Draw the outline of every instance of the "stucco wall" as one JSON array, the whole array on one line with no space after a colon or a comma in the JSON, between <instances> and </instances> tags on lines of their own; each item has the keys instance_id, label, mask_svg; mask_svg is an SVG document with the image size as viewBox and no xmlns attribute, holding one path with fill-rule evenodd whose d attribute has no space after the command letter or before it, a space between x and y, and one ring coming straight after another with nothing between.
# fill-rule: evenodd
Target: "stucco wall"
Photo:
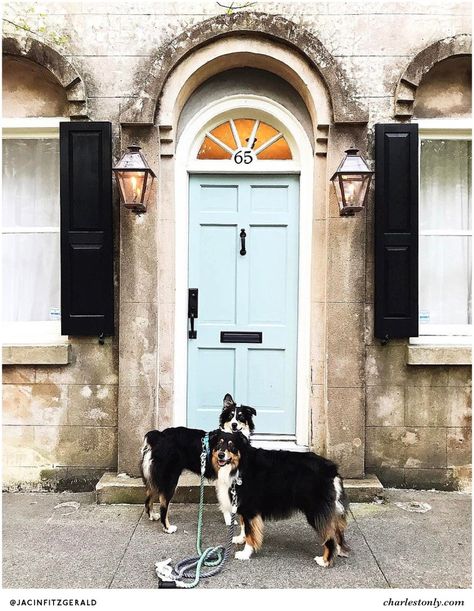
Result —
<instances>
[{"instance_id":1,"label":"stucco wall","mask_svg":"<svg viewBox=\"0 0 474 611\"><path fill-rule=\"evenodd\" d=\"M351 476L361 472L365 458L367 472L376 472L387 484L458 487L463 482L469 462L470 368L466 366L407 366L407 344L402 341L383 346L373 339L373 195L369 199L367 212L352 219L341 219L328 180L346 146L353 142L367 151L368 162L373 164L373 124L394 121L394 96L399 79L416 54L439 40L469 32L471 16L469 2L368 2L357 0L353 2L261 2L251 9L284 16L317 38L334 58L349 84L345 91L368 109L369 125L336 125L327 130L327 167L323 151L315 178L325 191L323 215L315 202L313 229L313 245L327 247L327 265L321 282L320 259L313 257L312 328L312 444L339 461ZM174 285L169 276L174 267L174 211L169 203L174 176L171 145L160 143L157 127L123 127L121 141L118 136L118 117L153 75L156 57L164 45L191 27L225 11L214 2L143 2L49 3L28 17L32 30L45 26L47 34L65 38L58 48L83 77L88 94L87 108L90 119L114 121L115 151L137 137L154 168L160 168L157 198L148 214L138 219L122 212L120 225L121 283L120 319L129 342L120 350L119 453L122 446L122 466L131 472L138 456L134 449L147 427L168 425L173 399L173 363ZM57 434L56 422L72 436L75 427L86 436L95 402L87 401L88 386L99 407L104 387L115 397L118 367L115 343L101 347L84 342L72 345L78 362L61 368L7 368L7 396L20 397L25 408L19 411L9 433L20 435L20 443L10 442L9 447L49 447L41 441L28 441L28 424L47 426L57 442L46 463L91 468L115 467L116 405L112 399L103 410L107 415L92 434L110 441L101 454L86 439L77 451ZM57 419L45 424L45 406L56 405ZM21 14L21 3L13 4L7 16L14 21L16 9ZM432 89L420 84L420 101ZM26 35L7 25L6 31L20 37ZM458 88L464 104L468 86ZM85 349L93 350L93 360L82 356ZM189 105L182 115L183 122L193 108ZM23 464L10 452L11 464ZM18 398L10 399L12 409Z\"/></svg>"}]
</instances>

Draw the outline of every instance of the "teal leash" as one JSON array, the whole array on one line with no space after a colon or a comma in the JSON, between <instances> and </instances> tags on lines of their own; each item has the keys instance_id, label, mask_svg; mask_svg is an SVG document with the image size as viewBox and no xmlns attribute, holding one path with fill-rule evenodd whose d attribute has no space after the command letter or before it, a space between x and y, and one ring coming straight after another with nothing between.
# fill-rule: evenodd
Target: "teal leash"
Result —
<instances>
[{"instance_id":1,"label":"teal leash","mask_svg":"<svg viewBox=\"0 0 474 611\"><path fill-rule=\"evenodd\" d=\"M209 436L207 432L202 440L200 493L196 544L197 556L186 558L179 562L172 568L171 559L155 563L159 588L179 588L190 589L197 586L201 578L209 578L221 572L231 552L234 532L234 523L237 507L236 480L232 484L231 488L232 504L232 510L231 522L228 529L226 546L207 547L203 552L201 547L202 539L202 525L204 498L204 485L206 466L209 453ZM211 569L206 572L202 572L203 567ZM190 580L192 581L183 581L183 579Z\"/></svg>"}]
</instances>

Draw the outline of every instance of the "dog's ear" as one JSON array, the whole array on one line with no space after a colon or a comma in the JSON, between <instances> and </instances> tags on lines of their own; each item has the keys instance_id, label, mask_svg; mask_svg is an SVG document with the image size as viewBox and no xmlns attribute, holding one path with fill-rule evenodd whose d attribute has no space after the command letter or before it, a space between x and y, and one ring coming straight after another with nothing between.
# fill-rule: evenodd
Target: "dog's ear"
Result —
<instances>
[{"instance_id":1,"label":"dog's ear","mask_svg":"<svg viewBox=\"0 0 474 611\"><path fill-rule=\"evenodd\" d=\"M219 433L219 430L214 430L209 432L209 447L212 449L216 444Z\"/></svg>"},{"instance_id":2,"label":"dog's ear","mask_svg":"<svg viewBox=\"0 0 474 611\"><path fill-rule=\"evenodd\" d=\"M241 406L243 410L245 410L249 416L250 415L256 416L257 414L256 410L252 407L248 406Z\"/></svg>"},{"instance_id":3,"label":"dog's ear","mask_svg":"<svg viewBox=\"0 0 474 611\"><path fill-rule=\"evenodd\" d=\"M228 392L224 397L223 402L223 407L224 409L230 407L231 407L236 404L235 403L232 397Z\"/></svg>"}]
</instances>

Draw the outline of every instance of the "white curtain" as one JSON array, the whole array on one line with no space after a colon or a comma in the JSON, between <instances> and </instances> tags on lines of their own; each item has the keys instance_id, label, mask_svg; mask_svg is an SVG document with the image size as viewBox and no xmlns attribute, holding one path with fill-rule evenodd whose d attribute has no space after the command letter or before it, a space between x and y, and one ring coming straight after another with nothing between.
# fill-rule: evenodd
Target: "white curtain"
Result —
<instances>
[{"instance_id":1,"label":"white curtain","mask_svg":"<svg viewBox=\"0 0 474 611\"><path fill-rule=\"evenodd\" d=\"M471 231L471 142L466 140L422 140L421 149L420 178L420 232L436 232L441 235L421 235L419 245L420 269L420 306L421 319L432 324L467 324L471 322L471 237L466 235L449 235L454 231Z\"/></svg>"},{"instance_id":2,"label":"white curtain","mask_svg":"<svg viewBox=\"0 0 474 611\"><path fill-rule=\"evenodd\" d=\"M19 139L3 140L3 184L2 207L3 247L3 321L47 321L55 317L50 312L60 305L59 231L59 142L54 139ZM47 227L53 230L46 232L37 231Z\"/></svg>"}]
</instances>

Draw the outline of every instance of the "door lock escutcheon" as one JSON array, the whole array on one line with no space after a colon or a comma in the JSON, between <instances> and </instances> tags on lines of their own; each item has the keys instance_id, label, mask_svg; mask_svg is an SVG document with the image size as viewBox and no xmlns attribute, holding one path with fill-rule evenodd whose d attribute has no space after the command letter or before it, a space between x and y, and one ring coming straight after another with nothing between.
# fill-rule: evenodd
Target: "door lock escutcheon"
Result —
<instances>
[{"instance_id":1,"label":"door lock escutcheon","mask_svg":"<svg viewBox=\"0 0 474 611\"><path fill-rule=\"evenodd\" d=\"M194 328L194 320L198 318L198 288L189 288L188 291L188 318L190 322L190 328L188 332L188 339L197 339L197 332Z\"/></svg>"}]
</instances>

